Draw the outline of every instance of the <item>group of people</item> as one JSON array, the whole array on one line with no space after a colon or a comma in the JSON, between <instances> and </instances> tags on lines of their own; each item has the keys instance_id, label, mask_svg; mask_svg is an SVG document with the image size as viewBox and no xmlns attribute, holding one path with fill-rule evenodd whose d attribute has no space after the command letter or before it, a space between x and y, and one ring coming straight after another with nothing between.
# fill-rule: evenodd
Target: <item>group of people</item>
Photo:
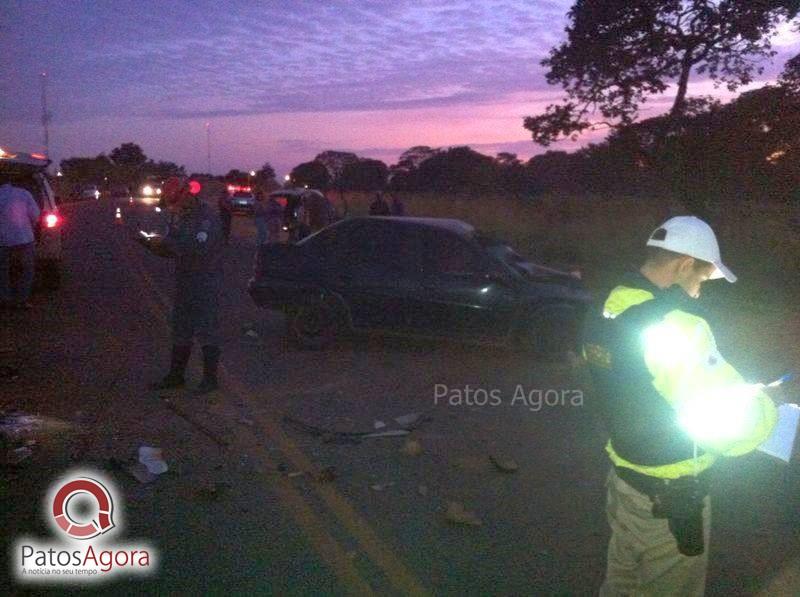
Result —
<instances>
[{"instance_id":1,"label":"group of people","mask_svg":"<svg viewBox=\"0 0 800 597\"><path fill-rule=\"evenodd\" d=\"M369 206L369 216L392 216L401 217L406 215L405 205L401 198L395 195L392 195L391 202L387 202L383 193L379 191Z\"/></svg>"},{"instance_id":2,"label":"group of people","mask_svg":"<svg viewBox=\"0 0 800 597\"><path fill-rule=\"evenodd\" d=\"M284 209L274 196L268 195L261 190L256 190L255 196L256 201L253 210L253 217L257 232L257 245L275 242L279 237L280 231L284 217ZM233 216L233 206L230 194L224 189L218 199L218 211L221 222L224 244L228 244L230 236Z\"/></svg>"}]
</instances>

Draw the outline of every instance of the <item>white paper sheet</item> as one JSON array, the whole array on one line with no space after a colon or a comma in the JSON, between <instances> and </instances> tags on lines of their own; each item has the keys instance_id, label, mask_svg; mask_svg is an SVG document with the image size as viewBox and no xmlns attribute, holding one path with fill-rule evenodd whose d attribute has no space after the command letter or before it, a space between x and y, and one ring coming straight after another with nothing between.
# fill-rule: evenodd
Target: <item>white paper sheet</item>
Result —
<instances>
[{"instance_id":1,"label":"white paper sheet","mask_svg":"<svg viewBox=\"0 0 800 597\"><path fill-rule=\"evenodd\" d=\"M783 404L778 407L778 421L774 430L770 437L762 444L758 448L758 450L782 460L788 463L791 458L800 420L800 407L793 404Z\"/></svg>"}]
</instances>

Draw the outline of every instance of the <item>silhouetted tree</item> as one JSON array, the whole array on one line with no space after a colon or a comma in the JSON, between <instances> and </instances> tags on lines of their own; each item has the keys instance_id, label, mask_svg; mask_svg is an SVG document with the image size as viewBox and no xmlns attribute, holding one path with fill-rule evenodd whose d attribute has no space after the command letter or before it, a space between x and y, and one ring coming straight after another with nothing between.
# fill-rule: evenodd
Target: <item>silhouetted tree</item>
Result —
<instances>
[{"instance_id":1,"label":"silhouetted tree","mask_svg":"<svg viewBox=\"0 0 800 597\"><path fill-rule=\"evenodd\" d=\"M561 85L567 95L562 103L548 106L544 114L526 118L523 125L531 132L535 142L546 145L563 136L574 136L597 124L593 115L597 112L603 124L614 127L628 125L637 119L639 107L652 95L664 93L674 82L677 92L670 111L672 119L678 119L685 112L687 87L692 73L704 74L732 90L753 80L754 74L762 72L756 60L772 55L770 37L780 22L797 14L800 0L577 0L568 13L567 41L552 50L542 64L549 69L546 75L548 83Z\"/></svg>"},{"instance_id":2,"label":"silhouetted tree","mask_svg":"<svg viewBox=\"0 0 800 597\"><path fill-rule=\"evenodd\" d=\"M349 163L344 167L339 177L338 185L343 189L355 191L375 191L384 189L386 185L388 176L389 170L386 164L380 160L368 159L359 159L358 161Z\"/></svg>"},{"instance_id":3,"label":"silhouetted tree","mask_svg":"<svg viewBox=\"0 0 800 597\"><path fill-rule=\"evenodd\" d=\"M266 162L260 169L256 171L255 181L258 186L265 191L268 192L275 189L279 186L276 180L276 176L274 168L272 167L270 163Z\"/></svg>"},{"instance_id":4,"label":"silhouetted tree","mask_svg":"<svg viewBox=\"0 0 800 597\"><path fill-rule=\"evenodd\" d=\"M306 186L317 189L324 190L328 188L330 181L330 176L325 165L320 162L314 161L298 164L291 172L290 176L294 185L299 186Z\"/></svg>"}]
</instances>

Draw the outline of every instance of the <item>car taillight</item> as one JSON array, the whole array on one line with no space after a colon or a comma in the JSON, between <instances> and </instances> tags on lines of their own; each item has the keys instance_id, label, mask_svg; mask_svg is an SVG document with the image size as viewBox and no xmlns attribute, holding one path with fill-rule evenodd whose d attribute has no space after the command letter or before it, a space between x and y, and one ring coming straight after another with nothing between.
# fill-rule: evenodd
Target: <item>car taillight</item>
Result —
<instances>
[{"instance_id":1,"label":"car taillight","mask_svg":"<svg viewBox=\"0 0 800 597\"><path fill-rule=\"evenodd\" d=\"M60 224L61 220L57 214L53 213L47 213L44 217L44 223L46 228L55 228Z\"/></svg>"}]
</instances>

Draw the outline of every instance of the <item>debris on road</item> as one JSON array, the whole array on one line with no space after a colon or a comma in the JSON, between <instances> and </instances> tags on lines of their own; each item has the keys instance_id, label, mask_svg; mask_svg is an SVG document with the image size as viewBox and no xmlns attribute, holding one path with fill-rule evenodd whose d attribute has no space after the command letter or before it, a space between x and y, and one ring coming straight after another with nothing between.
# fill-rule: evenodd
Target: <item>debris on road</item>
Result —
<instances>
[{"instance_id":1,"label":"debris on road","mask_svg":"<svg viewBox=\"0 0 800 597\"><path fill-rule=\"evenodd\" d=\"M419 441L411 439L407 439L401 451L405 454L409 456L416 457L422 454L423 450L421 443Z\"/></svg>"},{"instance_id":2,"label":"debris on road","mask_svg":"<svg viewBox=\"0 0 800 597\"><path fill-rule=\"evenodd\" d=\"M168 466L163 457L163 451L159 448L147 446L140 446L138 450L139 459L139 463L145 466L148 472L153 475L159 475L164 473L168 470Z\"/></svg>"},{"instance_id":3,"label":"debris on road","mask_svg":"<svg viewBox=\"0 0 800 597\"><path fill-rule=\"evenodd\" d=\"M498 470L505 473L514 473L518 471L519 467L516 461L512 459L508 458L504 458L496 455L490 455L489 460L495 467Z\"/></svg>"},{"instance_id":4,"label":"debris on road","mask_svg":"<svg viewBox=\"0 0 800 597\"><path fill-rule=\"evenodd\" d=\"M195 495L201 499L210 500L219 499L221 496L234 486L231 483L223 481L219 481L211 485L204 486L199 488L195 491Z\"/></svg>"},{"instance_id":5,"label":"debris on road","mask_svg":"<svg viewBox=\"0 0 800 597\"><path fill-rule=\"evenodd\" d=\"M427 486L422 484L420 484L417 489L417 493L421 496L425 497L429 494L429 490Z\"/></svg>"},{"instance_id":6,"label":"debris on road","mask_svg":"<svg viewBox=\"0 0 800 597\"><path fill-rule=\"evenodd\" d=\"M386 482L388 483L374 484L370 486L372 490L379 492L383 491L394 484L393 482Z\"/></svg>"},{"instance_id":7,"label":"debris on road","mask_svg":"<svg viewBox=\"0 0 800 597\"><path fill-rule=\"evenodd\" d=\"M245 333L244 335L251 338L257 338L260 336L259 335L255 330L251 329L246 332Z\"/></svg>"},{"instance_id":8,"label":"debris on road","mask_svg":"<svg viewBox=\"0 0 800 597\"><path fill-rule=\"evenodd\" d=\"M374 429L378 430L386 427L386 425L383 421L379 420L375 420L374 423Z\"/></svg>"},{"instance_id":9,"label":"debris on road","mask_svg":"<svg viewBox=\"0 0 800 597\"><path fill-rule=\"evenodd\" d=\"M148 470L147 466L141 463L135 463L135 464L128 466L125 470L130 474L138 481L143 484L147 484L155 481L158 477L158 475L153 473Z\"/></svg>"},{"instance_id":10,"label":"debris on road","mask_svg":"<svg viewBox=\"0 0 800 597\"><path fill-rule=\"evenodd\" d=\"M38 416L15 412L6 414L0 411L0 434L12 441L19 441L36 436L58 434L68 430L73 426L69 423L55 418Z\"/></svg>"},{"instance_id":11,"label":"debris on road","mask_svg":"<svg viewBox=\"0 0 800 597\"><path fill-rule=\"evenodd\" d=\"M288 473L286 476L289 478L294 478L305 475L305 471L295 471Z\"/></svg>"},{"instance_id":12,"label":"debris on road","mask_svg":"<svg viewBox=\"0 0 800 597\"><path fill-rule=\"evenodd\" d=\"M32 456L33 452L31 448L27 446L22 446L11 451L11 454L9 460L9 464L19 464L25 460Z\"/></svg>"},{"instance_id":13,"label":"debris on road","mask_svg":"<svg viewBox=\"0 0 800 597\"><path fill-rule=\"evenodd\" d=\"M406 429L410 428L420 421L421 415L420 413L411 413L394 418L398 425Z\"/></svg>"},{"instance_id":14,"label":"debris on road","mask_svg":"<svg viewBox=\"0 0 800 597\"><path fill-rule=\"evenodd\" d=\"M409 430L403 429L397 429L384 431L379 432L369 433L362 437L369 438L397 437L407 435L411 433Z\"/></svg>"},{"instance_id":15,"label":"debris on road","mask_svg":"<svg viewBox=\"0 0 800 597\"><path fill-rule=\"evenodd\" d=\"M254 422L251 418L243 417L238 420L240 424L252 427L253 425L254 427Z\"/></svg>"},{"instance_id":16,"label":"debris on road","mask_svg":"<svg viewBox=\"0 0 800 597\"><path fill-rule=\"evenodd\" d=\"M449 501L447 503L447 508L444 514L447 521L454 524L469 526L481 526L482 522L475 513L467 510L461 502Z\"/></svg>"},{"instance_id":17,"label":"debris on road","mask_svg":"<svg viewBox=\"0 0 800 597\"><path fill-rule=\"evenodd\" d=\"M315 477L315 480L319 483L328 483L333 481L338 477L336 470L334 466L328 466L319 471Z\"/></svg>"}]
</instances>

